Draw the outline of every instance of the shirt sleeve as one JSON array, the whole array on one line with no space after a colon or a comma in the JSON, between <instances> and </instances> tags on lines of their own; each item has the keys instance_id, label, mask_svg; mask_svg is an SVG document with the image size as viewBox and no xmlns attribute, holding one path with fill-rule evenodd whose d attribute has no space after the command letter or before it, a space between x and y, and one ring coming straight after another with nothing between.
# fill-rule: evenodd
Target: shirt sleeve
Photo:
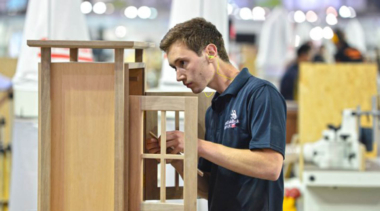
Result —
<instances>
[{"instance_id":1,"label":"shirt sleeve","mask_svg":"<svg viewBox=\"0 0 380 211\"><path fill-rule=\"evenodd\" d=\"M211 162L201 157L200 156L198 163L198 169L199 169L204 172L211 172ZM208 118L211 114L210 115L211 110L210 109L212 108L208 108L208 109L205 116L205 136L204 138L207 142L208 138L208 130L210 122L209 121L210 118Z\"/></svg>"},{"instance_id":2,"label":"shirt sleeve","mask_svg":"<svg viewBox=\"0 0 380 211\"><path fill-rule=\"evenodd\" d=\"M249 149L260 149L267 148L272 149L280 153L284 156L285 152L286 132L286 106L285 101L279 92L273 87L269 85L264 85L256 91L256 95L255 93L249 101L248 112L250 123L250 131L252 137L249 144Z\"/></svg>"}]
</instances>

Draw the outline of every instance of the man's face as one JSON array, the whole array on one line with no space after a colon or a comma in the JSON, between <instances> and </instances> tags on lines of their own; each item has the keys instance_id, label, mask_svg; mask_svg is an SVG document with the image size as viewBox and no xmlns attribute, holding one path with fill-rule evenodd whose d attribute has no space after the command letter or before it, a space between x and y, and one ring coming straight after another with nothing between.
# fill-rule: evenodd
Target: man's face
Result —
<instances>
[{"instance_id":1,"label":"man's face","mask_svg":"<svg viewBox=\"0 0 380 211\"><path fill-rule=\"evenodd\" d=\"M177 81L182 81L184 85L191 89L193 93L199 93L203 91L212 79L215 71L211 68L212 66L207 60L207 58L204 51L200 57L193 51L187 48L185 44L178 42L174 42L167 52L167 56L170 66L176 70L176 75Z\"/></svg>"}]
</instances>

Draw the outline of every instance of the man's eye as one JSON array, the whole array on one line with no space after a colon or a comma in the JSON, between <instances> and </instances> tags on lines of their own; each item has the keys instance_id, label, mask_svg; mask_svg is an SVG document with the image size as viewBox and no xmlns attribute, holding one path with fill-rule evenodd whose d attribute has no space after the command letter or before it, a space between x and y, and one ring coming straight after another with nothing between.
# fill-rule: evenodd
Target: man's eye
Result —
<instances>
[{"instance_id":1,"label":"man's eye","mask_svg":"<svg viewBox=\"0 0 380 211\"><path fill-rule=\"evenodd\" d=\"M184 67L186 63L185 61L180 61L180 67Z\"/></svg>"}]
</instances>

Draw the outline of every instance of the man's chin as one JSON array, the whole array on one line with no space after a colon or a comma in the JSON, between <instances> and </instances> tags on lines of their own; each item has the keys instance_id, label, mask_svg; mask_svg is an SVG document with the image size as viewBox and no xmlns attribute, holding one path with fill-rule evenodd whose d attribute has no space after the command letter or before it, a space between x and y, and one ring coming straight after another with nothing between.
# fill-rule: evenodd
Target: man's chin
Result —
<instances>
[{"instance_id":1,"label":"man's chin","mask_svg":"<svg viewBox=\"0 0 380 211\"><path fill-rule=\"evenodd\" d=\"M203 90L204 89L195 88L191 88L191 89L194 94L198 94L202 92Z\"/></svg>"}]
</instances>

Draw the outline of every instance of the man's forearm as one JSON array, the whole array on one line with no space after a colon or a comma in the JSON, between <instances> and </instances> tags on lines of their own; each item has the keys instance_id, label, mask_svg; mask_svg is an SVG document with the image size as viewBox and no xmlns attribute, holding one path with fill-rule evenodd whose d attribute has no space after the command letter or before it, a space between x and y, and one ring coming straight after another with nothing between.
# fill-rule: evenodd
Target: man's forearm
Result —
<instances>
[{"instance_id":1,"label":"man's forearm","mask_svg":"<svg viewBox=\"0 0 380 211\"><path fill-rule=\"evenodd\" d=\"M277 180L281 171L282 165L282 156L278 153L272 150L267 149L259 150L252 151L248 149L237 149L228 147L218 144L203 140L198 140L198 151L200 156L206 159L215 164L223 167L232 171L245 175L262 179L271 180Z\"/></svg>"},{"instance_id":2,"label":"man's forearm","mask_svg":"<svg viewBox=\"0 0 380 211\"><path fill-rule=\"evenodd\" d=\"M198 173L198 196L202 198L208 199L209 178L210 177L209 173L204 173L201 177ZM183 173L183 161L179 160L173 160L171 164L180 175L184 180Z\"/></svg>"}]
</instances>

